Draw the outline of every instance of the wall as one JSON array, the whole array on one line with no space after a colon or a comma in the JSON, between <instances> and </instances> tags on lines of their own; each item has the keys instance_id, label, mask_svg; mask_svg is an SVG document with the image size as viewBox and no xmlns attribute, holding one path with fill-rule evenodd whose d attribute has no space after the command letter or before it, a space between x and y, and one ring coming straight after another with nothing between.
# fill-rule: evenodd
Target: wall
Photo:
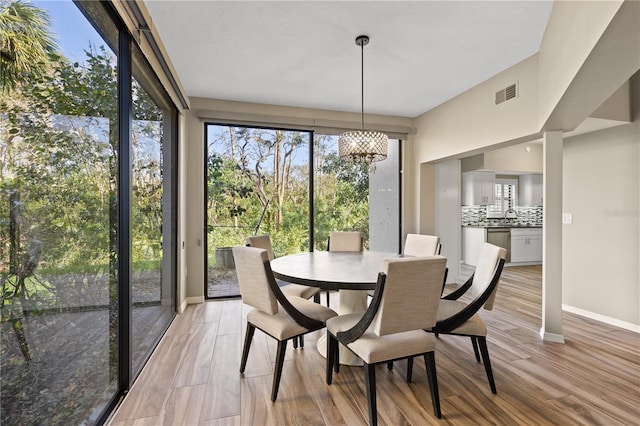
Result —
<instances>
[{"instance_id":1,"label":"wall","mask_svg":"<svg viewBox=\"0 0 640 426\"><path fill-rule=\"evenodd\" d=\"M437 231L436 235L440 236L440 242L442 246L441 254L447 258L447 264L448 270L447 282L457 282L460 275L459 269L461 256L461 214L460 209L461 199L460 186L461 166L459 160L451 160L447 162L440 163L435 166L435 182L437 190L435 195L436 203L435 224Z\"/></svg>"},{"instance_id":2,"label":"wall","mask_svg":"<svg viewBox=\"0 0 640 426\"><path fill-rule=\"evenodd\" d=\"M484 169L505 172L509 171L514 172L542 173L543 167L543 144L535 142L515 145L509 147L488 151L484 153Z\"/></svg>"},{"instance_id":3,"label":"wall","mask_svg":"<svg viewBox=\"0 0 640 426\"><path fill-rule=\"evenodd\" d=\"M415 118L415 160L417 164L453 158L458 158L462 154L466 156L484 151L486 147L521 139L525 141L539 138L538 131L538 60L536 54L451 100ZM518 97L495 106L495 92L518 81Z\"/></svg>"},{"instance_id":4,"label":"wall","mask_svg":"<svg viewBox=\"0 0 640 426\"><path fill-rule=\"evenodd\" d=\"M640 119L634 123L566 139L564 144L563 181L563 212L573 213L573 224L563 224L563 285L562 300L564 309L640 331L640 276L638 267L640 256L639 245L640 171Z\"/></svg>"},{"instance_id":5,"label":"wall","mask_svg":"<svg viewBox=\"0 0 640 426\"><path fill-rule=\"evenodd\" d=\"M543 37L539 54L539 105L540 127L547 121L559 104L566 92L589 57L594 47L621 6L622 1L571 2L555 1L547 28ZM557 127L549 130L558 130L564 127ZM593 108L585 113L589 116ZM594 107L602 103L602 98ZM617 87L626 79L623 79Z\"/></svg>"},{"instance_id":6,"label":"wall","mask_svg":"<svg viewBox=\"0 0 640 426\"><path fill-rule=\"evenodd\" d=\"M611 96L640 68L640 1L611 2L556 2L550 23L539 53L415 119L415 168L421 171L425 163L434 164L538 139L545 130L573 130ZM621 183L611 175L624 176L616 166L615 152L620 151L626 162L623 169L630 181L635 179L635 187L626 187L638 198L638 168L637 135L631 129L637 128L637 120L635 124L567 139L567 163L563 178L569 182L566 187L559 181L549 183L548 189L561 188L568 197L566 201L578 220L584 216L594 223L582 228L575 221L568 232L562 262L563 277L566 281L566 304L575 303L583 314L600 315L600 319L612 319L640 329L638 315L638 249L637 200L628 213L612 212L608 218L593 216L594 199L583 185L576 191L575 176L584 172L582 165L597 159L601 153L606 164L603 168L593 163L590 172L598 178L588 181L595 190ZM630 224L624 244L603 244L592 237L592 226L604 228L615 224L618 216L627 214ZM592 275L583 274L583 270L594 263L581 263L577 258L587 247L592 253L605 254L599 258L605 265ZM602 290L612 282L606 275L625 282L615 286L624 302L625 312L617 312L607 300L612 292ZM495 106L493 101L495 92L515 81L519 84L518 98ZM416 186L430 184L420 177L415 177ZM584 157L579 154L583 144L573 141L586 141ZM428 212L419 211L416 217L430 216ZM583 204L584 197L590 198L592 204ZM603 134L611 136L611 140L601 140ZM614 200L622 207L623 198ZM416 193L429 192L419 188ZM421 202L420 208L430 208ZM629 132L624 135L610 132Z\"/></svg>"}]
</instances>

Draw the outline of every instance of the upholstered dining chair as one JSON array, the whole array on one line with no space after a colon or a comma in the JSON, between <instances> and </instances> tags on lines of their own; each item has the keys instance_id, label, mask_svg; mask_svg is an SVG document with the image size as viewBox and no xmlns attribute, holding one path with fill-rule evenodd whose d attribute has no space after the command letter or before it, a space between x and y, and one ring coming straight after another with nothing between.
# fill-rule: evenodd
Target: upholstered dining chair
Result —
<instances>
[{"instance_id":1,"label":"upholstered dining chair","mask_svg":"<svg viewBox=\"0 0 640 426\"><path fill-rule=\"evenodd\" d=\"M320 290L319 288L296 284L286 284L282 283L281 288L282 292L288 297L293 296L301 297L305 299L310 299L312 296L317 304L321 301L319 296ZM269 235L261 235L248 237L245 240L246 245L252 247L261 248L267 250L268 257L271 262L275 257L271 240ZM281 284L277 279L276 281Z\"/></svg>"},{"instance_id":2,"label":"upholstered dining chair","mask_svg":"<svg viewBox=\"0 0 640 426\"><path fill-rule=\"evenodd\" d=\"M439 255L441 250L440 239L439 237L431 235L419 234L407 234L403 251L405 255L420 257L425 256Z\"/></svg>"},{"instance_id":3,"label":"upholstered dining chair","mask_svg":"<svg viewBox=\"0 0 640 426\"><path fill-rule=\"evenodd\" d=\"M488 243L484 243L481 248L478 260L474 274L457 290L443 297L440 302L436 324L431 329L436 335L445 334L465 336L470 336L476 359L479 363L481 354L482 359L492 393L497 394L486 341L487 327L478 312L482 307L487 310L492 310L502 270L505 262L507 251L503 248ZM473 299L469 303L457 300L463 295L470 291Z\"/></svg>"},{"instance_id":4,"label":"upholstered dining chair","mask_svg":"<svg viewBox=\"0 0 640 426\"><path fill-rule=\"evenodd\" d=\"M240 367L240 373L244 373L253 336L257 328L278 341L271 397L272 402L276 400L285 357L287 342L310 332L324 328L327 320L337 315L334 311L320 304L298 297L286 297L282 292L276 282L270 267L267 251L259 248L238 246L232 248L239 283L242 302L254 308L247 315L247 326Z\"/></svg>"},{"instance_id":5,"label":"upholstered dining chair","mask_svg":"<svg viewBox=\"0 0 640 426\"><path fill-rule=\"evenodd\" d=\"M360 231L332 231L329 235L327 243L327 250L331 252L354 252L363 251L363 239ZM330 306L330 291L326 290L326 302L327 306Z\"/></svg>"},{"instance_id":6,"label":"upholstered dining chair","mask_svg":"<svg viewBox=\"0 0 640 426\"><path fill-rule=\"evenodd\" d=\"M364 362L364 366L370 422L371 426L377 424L377 416L375 374L376 365L394 360L424 356L435 417L441 417L434 351L436 340L422 329L433 327L436 320L440 298L440 289L447 259L438 255L430 257L390 259L384 261L372 302L365 312L343 315L332 318L327 321L327 349L326 382L331 385L333 371L339 372L339 358L338 343L345 345ZM411 382L411 371L408 367L407 382Z\"/></svg>"},{"instance_id":7,"label":"upholstered dining chair","mask_svg":"<svg viewBox=\"0 0 640 426\"><path fill-rule=\"evenodd\" d=\"M403 254L409 256L419 257L439 255L441 247L439 237L431 235L419 234L412 234L410 233L406 235L403 251ZM443 290L446 283L446 272L445 274L442 286ZM373 296L373 290L368 291L369 296Z\"/></svg>"},{"instance_id":8,"label":"upholstered dining chair","mask_svg":"<svg viewBox=\"0 0 640 426\"><path fill-rule=\"evenodd\" d=\"M363 250L363 241L361 233L358 231L332 231L329 235L327 249L329 251L345 251L350 252Z\"/></svg>"}]
</instances>

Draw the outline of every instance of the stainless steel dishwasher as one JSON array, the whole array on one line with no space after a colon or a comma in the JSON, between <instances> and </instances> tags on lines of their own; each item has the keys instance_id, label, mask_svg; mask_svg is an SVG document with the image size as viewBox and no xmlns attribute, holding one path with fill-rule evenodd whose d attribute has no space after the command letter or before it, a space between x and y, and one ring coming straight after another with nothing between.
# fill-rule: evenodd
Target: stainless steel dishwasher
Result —
<instances>
[{"instance_id":1,"label":"stainless steel dishwasher","mask_svg":"<svg viewBox=\"0 0 640 426\"><path fill-rule=\"evenodd\" d=\"M497 227L495 228L487 228L487 242L506 249L507 251L507 255L506 262L510 262L511 231L510 228L504 227Z\"/></svg>"}]
</instances>

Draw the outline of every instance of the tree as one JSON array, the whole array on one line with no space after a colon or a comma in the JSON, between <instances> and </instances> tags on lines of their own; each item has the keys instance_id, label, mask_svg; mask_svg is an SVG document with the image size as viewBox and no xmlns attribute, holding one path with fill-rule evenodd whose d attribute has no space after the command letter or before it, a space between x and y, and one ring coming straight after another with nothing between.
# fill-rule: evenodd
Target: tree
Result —
<instances>
[{"instance_id":1,"label":"tree","mask_svg":"<svg viewBox=\"0 0 640 426\"><path fill-rule=\"evenodd\" d=\"M0 0L0 81L2 92L9 91L18 85L30 81L32 75L45 72L50 62L58 56L58 48L49 29L49 20L47 12L21 0L14 1Z\"/></svg>"},{"instance_id":2,"label":"tree","mask_svg":"<svg viewBox=\"0 0 640 426\"><path fill-rule=\"evenodd\" d=\"M20 0L9 2L3 0L0 4L0 90L2 108L11 117L10 107L14 108L19 102L7 102L6 95L18 86L44 74L48 71L52 60L57 57L57 46L49 29L49 18L45 11ZM6 128L3 124L0 154L2 161L0 175L0 190L8 194L9 222L8 226L9 254L9 269L0 276L2 297L0 308L2 321L10 321L26 360L31 360L31 351L28 345L22 322L23 314L23 305L29 293L26 289L26 280L33 275L40 258L41 241L32 240L23 262L20 256L20 240L21 208L19 180L13 176L6 180L5 169L12 160L10 151L11 145L15 143L20 132L16 126L11 125ZM23 157L25 153L18 152L17 156ZM0 247L0 254L5 251Z\"/></svg>"}]
</instances>

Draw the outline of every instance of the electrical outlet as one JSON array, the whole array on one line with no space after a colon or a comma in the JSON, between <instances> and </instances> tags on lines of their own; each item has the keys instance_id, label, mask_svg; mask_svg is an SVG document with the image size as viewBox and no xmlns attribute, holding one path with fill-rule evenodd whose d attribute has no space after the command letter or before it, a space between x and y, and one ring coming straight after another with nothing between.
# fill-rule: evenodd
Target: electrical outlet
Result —
<instances>
[{"instance_id":1,"label":"electrical outlet","mask_svg":"<svg viewBox=\"0 0 640 426\"><path fill-rule=\"evenodd\" d=\"M573 222L573 220L572 213L563 213L562 216L562 223L565 224L572 224Z\"/></svg>"}]
</instances>

